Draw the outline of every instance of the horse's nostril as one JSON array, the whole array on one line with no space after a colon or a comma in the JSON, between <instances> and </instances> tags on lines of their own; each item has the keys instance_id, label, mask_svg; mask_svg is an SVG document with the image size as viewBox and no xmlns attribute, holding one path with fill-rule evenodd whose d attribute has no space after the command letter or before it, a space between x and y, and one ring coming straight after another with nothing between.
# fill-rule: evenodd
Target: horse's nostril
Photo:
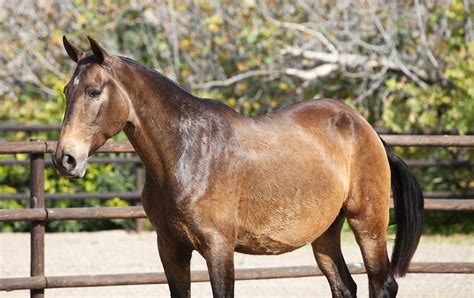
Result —
<instances>
[{"instance_id":1,"label":"horse's nostril","mask_svg":"<svg viewBox=\"0 0 474 298\"><path fill-rule=\"evenodd\" d=\"M65 154L62 159L62 164L64 168L68 171L71 171L75 169L77 164L76 160L73 156L66 154Z\"/></svg>"}]
</instances>

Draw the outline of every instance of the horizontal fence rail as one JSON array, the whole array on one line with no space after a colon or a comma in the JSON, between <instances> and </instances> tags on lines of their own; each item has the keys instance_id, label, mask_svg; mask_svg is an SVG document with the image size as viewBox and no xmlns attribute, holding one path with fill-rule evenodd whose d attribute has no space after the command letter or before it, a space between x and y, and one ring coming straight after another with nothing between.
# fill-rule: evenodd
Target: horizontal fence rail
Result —
<instances>
[{"instance_id":1,"label":"horizontal fence rail","mask_svg":"<svg viewBox=\"0 0 474 298\"><path fill-rule=\"evenodd\" d=\"M88 159L88 163L97 164L131 164L142 165L141 160L135 156L129 157L95 157ZM9 159L0 160L0 166L6 166L21 165L25 166L29 165L29 160ZM446 164L445 166L449 167L450 166L469 166L469 162L456 162L458 163ZM420 164L420 167L429 166L427 162L422 165L424 161L415 161L414 165ZM53 166L52 160L45 160L45 166ZM437 162L432 162L434 167ZM474 165L474 163L471 164Z\"/></svg>"},{"instance_id":2,"label":"horizontal fence rail","mask_svg":"<svg viewBox=\"0 0 474 298\"><path fill-rule=\"evenodd\" d=\"M165 273L128 273L126 274L88 275L62 276L50 276L40 277L18 278L0 279L0 290L12 290L33 289L56 288L81 287L95 287L127 285L167 284ZM292 267L277 267L269 268L235 269L235 279L240 281L247 280L293 278L319 276L324 276L319 268L315 266L296 266ZM474 263L430 263L420 262L420 263L410 263L409 273L445 273L468 274L474 273ZM191 276L192 282L205 282L209 281L209 276L207 271L192 271ZM363 263L348 264L348 268L351 274L362 274L366 273Z\"/></svg>"},{"instance_id":3,"label":"horizontal fence rail","mask_svg":"<svg viewBox=\"0 0 474 298\"><path fill-rule=\"evenodd\" d=\"M45 196L46 199L54 200L75 199L108 199L118 197L126 199L133 199L140 198L141 195L140 192L107 192L105 193L46 193ZM453 198L470 198L474 197L474 190L467 190L463 191L426 191L422 193L425 198L434 198L438 199ZM18 193L16 194L0 195L0 200L16 200L29 199L30 195L26 193Z\"/></svg>"},{"instance_id":4,"label":"horizontal fence rail","mask_svg":"<svg viewBox=\"0 0 474 298\"><path fill-rule=\"evenodd\" d=\"M44 297L44 288L84 287L124 285L154 284L167 283L164 273L114 274L106 275L72 276L45 276L44 265L44 244L45 222L55 220L76 220L126 218L145 218L146 214L141 206L126 207L92 208L45 208L45 200L80 199L94 198L107 199L118 197L131 200L136 200L140 197L139 192L91 194L80 193L72 194L44 194L44 170L49 161L45 161L45 153L53 153L57 143L49 141L38 141L34 142L0 142L0 154L30 154L30 161L2 160L0 165L30 164L30 194L13 194L0 196L0 200L12 199L17 200L30 199L30 209L0 210L0 222L13 221L31 221L31 264L30 277L22 278L6 278L0 279L0 290L9 290L30 289L32 297ZM383 139L392 146L457 147L474 147L474 136L451 136L382 135ZM465 199L474 197L474 191L461 191L459 192L425 192L425 209L433 210L474 211L474 199ZM236 270L236 279L240 280L321 276L321 271L315 266L303 266L301 267L292 267L241 269ZM409 273L474 273L474 263L411 263ZM127 142L109 142L100 148L97 152L116 153L134 153L134 148ZM427 166L454 166L473 167L472 161L461 162L413 161L412 165L420 167ZM100 163L141 163L137 157L120 157L116 159L108 157L95 157L90 160ZM210 280L207 271L192 272L192 280L197 282ZM360 274L365 273L364 265L357 263L348 266L352 274Z\"/></svg>"},{"instance_id":5,"label":"horizontal fence rail","mask_svg":"<svg viewBox=\"0 0 474 298\"><path fill-rule=\"evenodd\" d=\"M455 161L431 160L406 160L405 163L411 168L439 167L464 167L474 167L474 162L470 161L461 161L463 160ZM142 165L141 161L138 157L134 156L128 157L95 157L88 159L88 164L129 164ZM29 160L15 159L0 159L0 166L14 166L18 165L23 166L29 166ZM53 166L52 160L45 160L45 166Z\"/></svg>"},{"instance_id":6,"label":"horizontal fence rail","mask_svg":"<svg viewBox=\"0 0 474 298\"><path fill-rule=\"evenodd\" d=\"M474 147L474 135L455 136L453 135L381 135L380 137L388 144L392 146L397 146L408 147L412 146L423 147Z\"/></svg>"},{"instance_id":7,"label":"horizontal fence rail","mask_svg":"<svg viewBox=\"0 0 474 298\"><path fill-rule=\"evenodd\" d=\"M114 198L120 198L126 200L137 200L141 198L140 192L109 192L105 193L53 193L55 194L47 193L45 195L45 200L76 200L93 199L97 199L106 200ZM0 200L25 200L30 198L30 195L25 193L19 193L13 194L0 195Z\"/></svg>"},{"instance_id":8,"label":"horizontal fence rail","mask_svg":"<svg viewBox=\"0 0 474 298\"><path fill-rule=\"evenodd\" d=\"M53 220L68 220L101 219L111 219L118 218L122 219L129 218L142 218L146 217L142 206L131 206L129 207L91 207L57 208L14 209L0 210L0 222L18 221ZM425 210L450 211L474 211L474 199L425 199ZM393 208L393 201L390 206Z\"/></svg>"},{"instance_id":9,"label":"horizontal fence rail","mask_svg":"<svg viewBox=\"0 0 474 298\"><path fill-rule=\"evenodd\" d=\"M35 221L58 220L73 220L106 219L122 219L145 218L146 214L141 206L132 206L128 207L86 207L64 208L52 208L16 209L0 210L0 222L19 221ZM425 210L453 211L474 211L474 200L459 200L449 199L445 200L435 199L425 200ZM393 203L391 207L393 208Z\"/></svg>"},{"instance_id":10,"label":"horizontal fence rail","mask_svg":"<svg viewBox=\"0 0 474 298\"><path fill-rule=\"evenodd\" d=\"M380 135L389 145L405 147L413 146L422 147L474 147L474 135L457 136L451 135L435 135L431 136L421 135ZM40 153L53 153L58 142L52 141L39 141L37 142L0 142L0 154ZM106 142L97 152L120 153L133 153L134 150L131 144L127 141Z\"/></svg>"},{"instance_id":11,"label":"horizontal fence rail","mask_svg":"<svg viewBox=\"0 0 474 298\"><path fill-rule=\"evenodd\" d=\"M16 209L2 210L0 213L0 222L17 221L35 221L58 220L75 220L98 219L116 219L139 218L145 218L146 214L141 206L132 206L128 207L82 207L60 208L52 208Z\"/></svg>"},{"instance_id":12,"label":"horizontal fence rail","mask_svg":"<svg viewBox=\"0 0 474 298\"><path fill-rule=\"evenodd\" d=\"M7 132L21 131L22 132L36 132L41 131L39 132L50 131L58 131L61 127L61 125L57 124L44 124L36 125L14 124L0 124L0 131Z\"/></svg>"},{"instance_id":13,"label":"horizontal fence rail","mask_svg":"<svg viewBox=\"0 0 474 298\"><path fill-rule=\"evenodd\" d=\"M0 132L9 132L20 131L24 132L51 131L59 131L62 125L58 124L27 124L11 123L9 124L0 124ZM380 134L394 134L389 130L384 128L378 127L380 128L375 128L376 132ZM442 131L437 133L437 135L444 135L444 134L448 135L453 134L449 131ZM468 131L468 135L474 134L474 131ZM403 134L405 133L400 133Z\"/></svg>"}]
</instances>

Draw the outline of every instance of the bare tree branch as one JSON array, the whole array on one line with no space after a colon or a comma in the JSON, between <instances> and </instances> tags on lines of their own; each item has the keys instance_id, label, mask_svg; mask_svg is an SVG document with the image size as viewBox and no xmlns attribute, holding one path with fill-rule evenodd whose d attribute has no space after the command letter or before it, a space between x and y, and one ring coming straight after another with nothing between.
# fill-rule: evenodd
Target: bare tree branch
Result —
<instances>
[{"instance_id":1,"label":"bare tree branch","mask_svg":"<svg viewBox=\"0 0 474 298\"><path fill-rule=\"evenodd\" d=\"M31 51L33 52L31 52L36 59L43 65L44 65L46 69L47 69L59 77L64 77L64 73L62 73L59 69L54 66L38 52L34 50Z\"/></svg>"},{"instance_id":2,"label":"bare tree branch","mask_svg":"<svg viewBox=\"0 0 474 298\"><path fill-rule=\"evenodd\" d=\"M43 84L43 82L32 72L27 75L24 76L24 80L32 82L38 86L41 90L49 95L53 96L56 95L55 91L52 89Z\"/></svg>"},{"instance_id":3,"label":"bare tree branch","mask_svg":"<svg viewBox=\"0 0 474 298\"><path fill-rule=\"evenodd\" d=\"M358 67L362 67L368 70L376 68L385 68L393 70L400 71L413 77L414 80L418 80L420 85L427 84L419 80L417 76L421 77L422 80L430 80L430 78L423 70L414 68L410 69L398 60L391 60L384 57L378 57L374 55L370 56L366 56L351 54L334 54L314 51L304 50L294 47L289 47L282 51L282 54L289 54L295 56L303 56L304 58L316 60L325 63L336 64L341 66ZM331 67L324 70L330 69L333 71L338 68ZM416 77L411 71L417 72Z\"/></svg>"},{"instance_id":4,"label":"bare tree branch","mask_svg":"<svg viewBox=\"0 0 474 298\"><path fill-rule=\"evenodd\" d=\"M192 84L191 88L196 89L206 89L216 87L224 87L229 86L245 79L257 76L266 76L278 74L278 71L266 70L251 70L253 71L249 71L241 73L235 76L234 76L222 81L212 81L204 83L196 84Z\"/></svg>"},{"instance_id":5,"label":"bare tree branch","mask_svg":"<svg viewBox=\"0 0 474 298\"><path fill-rule=\"evenodd\" d=\"M468 0L463 0L463 7L465 16L464 29L465 29L464 38L465 42L468 43L472 41L474 41L474 34L472 20L472 15L470 11L470 1Z\"/></svg>"},{"instance_id":6,"label":"bare tree branch","mask_svg":"<svg viewBox=\"0 0 474 298\"><path fill-rule=\"evenodd\" d=\"M288 75L295 76L307 81L314 80L318 79L319 78L327 76L338 69L339 69L339 64L328 63L316 67L312 69L308 70L303 70L292 68L286 69L285 72Z\"/></svg>"},{"instance_id":7,"label":"bare tree branch","mask_svg":"<svg viewBox=\"0 0 474 298\"><path fill-rule=\"evenodd\" d=\"M282 27L287 29L300 31L314 36L319 39L322 43L330 52L334 53L338 53L337 49L329 40L326 36L320 32L316 30L307 27L301 24L287 22L283 22L275 19L271 16L265 3L265 1L260 1L260 7L263 14L265 18L277 26Z\"/></svg>"},{"instance_id":8,"label":"bare tree branch","mask_svg":"<svg viewBox=\"0 0 474 298\"><path fill-rule=\"evenodd\" d=\"M174 6L174 1L169 1L168 4L169 13L171 18L172 33L171 36L173 49L173 53L174 63L173 62L175 77L172 79L177 79L180 75L179 67L180 63L179 51L178 36L178 31L176 17L176 12Z\"/></svg>"},{"instance_id":9,"label":"bare tree branch","mask_svg":"<svg viewBox=\"0 0 474 298\"><path fill-rule=\"evenodd\" d=\"M435 68L439 68L439 64L429 47L426 35L426 29L422 19L422 15L421 8L419 2L419 0L414 0L415 6L415 11L417 23L419 30L422 45L423 49L426 53L426 55L431 63Z\"/></svg>"}]
</instances>

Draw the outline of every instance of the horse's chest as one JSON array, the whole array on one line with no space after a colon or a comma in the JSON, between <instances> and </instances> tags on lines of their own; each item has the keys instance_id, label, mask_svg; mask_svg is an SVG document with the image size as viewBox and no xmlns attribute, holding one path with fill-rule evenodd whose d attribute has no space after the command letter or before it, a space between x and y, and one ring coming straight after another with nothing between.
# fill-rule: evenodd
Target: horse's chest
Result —
<instances>
[{"instance_id":1,"label":"horse's chest","mask_svg":"<svg viewBox=\"0 0 474 298\"><path fill-rule=\"evenodd\" d=\"M148 217L155 227L158 234L165 233L187 246L195 248L197 243L197 239L192 230L192 228L195 224L194 218L187 216L173 204L166 204L165 196L158 201L155 196L151 197L147 196L143 196L142 200L143 206Z\"/></svg>"},{"instance_id":2,"label":"horse's chest","mask_svg":"<svg viewBox=\"0 0 474 298\"><path fill-rule=\"evenodd\" d=\"M195 249L198 247L198 239L195 232L192 228L195 224L190 221L190 220L178 215L170 215L167 217L166 224L168 229L171 233L175 239L184 244Z\"/></svg>"}]
</instances>

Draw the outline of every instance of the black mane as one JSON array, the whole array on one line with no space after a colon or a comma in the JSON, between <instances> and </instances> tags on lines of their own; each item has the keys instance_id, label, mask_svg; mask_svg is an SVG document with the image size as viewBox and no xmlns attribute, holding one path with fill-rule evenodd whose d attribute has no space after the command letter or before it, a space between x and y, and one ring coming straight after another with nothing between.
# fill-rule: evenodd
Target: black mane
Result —
<instances>
[{"instance_id":1,"label":"black mane","mask_svg":"<svg viewBox=\"0 0 474 298\"><path fill-rule=\"evenodd\" d=\"M122 56L116 56L118 57L124 62L127 64L131 64L140 68L141 68L146 71L151 72L160 77L160 79L164 80L171 84L180 89L189 95L194 97L190 92L185 89L176 82L164 75L162 73L155 69L148 67L133 59L128 57Z\"/></svg>"},{"instance_id":2,"label":"black mane","mask_svg":"<svg viewBox=\"0 0 474 298\"><path fill-rule=\"evenodd\" d=\"M230 110L235 113L238 113L232 109L225 104L221 101L213 99L201 98L195 96L188 91L182 87L176 82L164 75L160 72L155 69L148 67L133 59L128 57L122 56L117 56L125 63L130 65L130 64L141 69L146 72L152 73L156 78L162 82L165 82L168 86L172 86L176 89L184 93L186 97L191 98L193 102L202 104L208 108L213 108L226 110Z\"/></svg>"}]
</instances>

